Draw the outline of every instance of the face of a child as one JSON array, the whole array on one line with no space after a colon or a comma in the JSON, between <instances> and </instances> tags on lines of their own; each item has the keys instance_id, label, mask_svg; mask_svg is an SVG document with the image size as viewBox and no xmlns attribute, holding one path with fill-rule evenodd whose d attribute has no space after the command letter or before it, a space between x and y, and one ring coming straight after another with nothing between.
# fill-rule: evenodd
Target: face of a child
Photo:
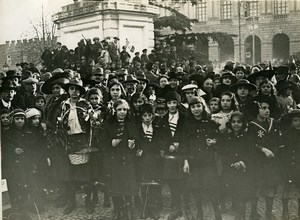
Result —
<instances>
[{"instance_id":1,"label":"face of a child","mask_svg":"<svg viewBox=\"0 0 300 220\"><path fill-rule=\"evenodd\" d=\"M127 114L128 110L125 105L126 104L122 104L116 107L116 115L118 120L124 120Z\"/></svg>"},{"instance_id":2,"label":"face of a child","mask_svg":"<svg viewBox=\"0 0 300 220\"><path fill-rule=\"evenodd\" d=\"M179 80L174 78L173 78L169 80L169 85L170 83L171 88L176 88L179 84Z\"/></svg>"},{"instance_id":3,"label":"face of a child","mask_svg":"<svg viewBox=\"0 0 300 220\"><path fill-rule=\"evenodd\" d=\"M100 104L101 100L100 96L97 94L92 94L91 96L90 94L89 100L92 106L96 106Z\"/></svg>"},{"instance_id":4,"label":"face of a child","mask_svg":"<svg viewBox=\"0 0 300 220\"><path fill-rule=\"evenodd\" d=\"M145 112L142 116L142 122L148 125L150 124L153 119L153 114L148 112Z\"/></svg>"},{"instance_id":5,"label":"face of a child","mask_svg":"<svg viewBox=\"0 0 300 220\"><path fill-rule=\"evenodd\" d=\"M219 103L216 101L211 101L209 105L209 107L212 113L217 113L219 110Z\"/></svg>"},{"instance_id":6,"label":"face of a child","mask_svg":"<svg viewBox=\"0 0 300 220\"><path fill-rule=\"evenodd\" d=\"M213 83L212 79L209 79L205 80L203 84L203 88L206 92L210 92L211 91L213 87Z\"/></svg>"},{"instance_id":7,"label":"face of a child","mask_svg":"<svg viewBox=\"0 0 300 220\"><path fill-rule=\"evenodd\" d=\"M300 116L295 117L293 118L291 123L291 127L295 129L300 130Z\"/></svg>"},{"instance_id":8,"label":"face of a child","mask_svg":"<svg viewBox=\"0 0 300 220\"><path fill-rule=\"evenodd\" d=\"M248 96L249 92L249 89L245 86L239 86L237 89L237 94L238 96L243 98Z\"/></svg>"},{"instance_id":9,"label":"face of a child","mask_svg":"<svg viewBox=\"0 0 300 220\"><path fill-rule=\"evenodd\" d=\"M42 108L45 104L45 103L44 99L40 99L36 101L35 106L39 108Z\"/></svg>"},{"instance_id":10,"label":"face of a child","mask_svg":"<svg viewBox=\"0 0 300 220\"><path fill-rule=\"evenodd\" d=\"M243 79L245 75L243 71L237 71L236 74L237 79Z\"/></svg>"},{"instance_id":11,"label":"face of a child","mask_svg":"<svg viewBox=\"0 0 300 220\"><path fill-rule=\"evenodd\" d=\"M162 88L164 88L168 83L168 79L166 78L161 78L159 82L159 86Z\"/></svg>"},{"instance_id":12,"label":"face of a child","mask_svg":"<svg viewBox=\"0 0 300 220\"><path fill-rule=\"evenodd\" d=\"M9 114L3 114L0 116L2 125L7 126L9 125Z\"/></svg>"},{"instance_id":13,"label":"face of a child","mask_svg":"<svg viewBox=\"0 0 300 220\"><path fill-rule=\"evenodd\" d=\"M80 94L80 91L78 87L76 86L70 86L68 91L71 98L79 98Z\"/></svg>"},{"instance_id":14,"label":"face of a child","mask_svg":"<svg viewBox=\"0 0 300 220\"><path fill-rule=\"evenodd\" d=\"M61 86L57 84L56 84L52 86L52 92L54 96L60 96L63 92L63 90Z\"/></svg>"},{"instance_id":15,"label":"face of a child","mask_svg":"<svg viewBox=\"0 0 300 220\"><path fill-rule=\"evenodd\" d=\"M168 110L170 114L175 114L177 111L177 101L173 100L169 101L167 103Z\"/></svg>"},{"instance_id":16,"label":"face of a child","mask_svg":"<svg viewBox=\"0 0 300 220\"><path fill-rule=\"evenodd\" d=\"M136 110L140 109L138 108L140 107L142 107L140 106L144 104L144 100L142 98L138 98L134 103L133 101L133 105Z\"/></svg>"},{"instance_id":17,"label":"face of a child","mask_svg":"<svg viewBox=\"0 0 300 220\"><path fill-rule=\"evenodd\" d=\"M223 84L227 85L231 85L231 79L228 77L224 78L223 77L222 83L223 81Z\"/></svg>"},{"instance_id":18,"label":"face of a child","mask_svg":"<svg viewBox=\"0 0 300 220\"><path fill-rule=\"evenodd\" d=\"M185 93L186 98L189 103L189 99L190 100L195 96L195 92L192 90L187 90Z\"/></svg>"},{"instance_id":19,"label":"face of a child","mask_svg":"<svg viewBox=\"0 0 300 220\"><path fill-rule=\"evenodd\" d=\"M260 106L258 114L261 118L266 119L270 116L270 107L268 103L261 103L261 108Z\"/></svg>"},{"instance_id":20,"label":"face of a child","mask_svg":"<svg viewBox=\"0 0 300 220\"><path fill-rule=\"evenodd\" d=\"M110 94L112 98L112 99L116 100L114 99L119 99L121 96L121 89L119 85L116 85L112 86L110 90Z\"/></svg>"},{"instance_id":21,"label":"face of a child","mask_svg":"<svg viewBox=\"0 0 300 220\"><path fill-rule=\"evenodd\" d=\"M203 111L203 105L201 103L198 103L194 104L190 106L191 112L192 113L194 117L198 117L201 116L201 115Z\"/></svg>"},{"instance_id":22,"label":"face of a child","mask_svg":"<svg viewBox=\"0 0 300 220\"><path fill-rule=\"evenodd\" d=\"M222 110L230 110L231 108L231 100L230 96L226 95L223 95L221 98L221 106Z\"/></svg>"},{"instance_id":23,"label":"face of a child","mask_svg":"<svg viewBox=\"0 0 300 220\"><path fill-rule=\"evenodd\" d=\"M39 125L40 121L40 116L36 115L38 116L35 116L31 117L31 122L32 126L37 127Z\"/></svg>"},{"instance_id":24,"label":"face of a child","mask_svg":"<svg viewBox=\"0 0 300 220\"><path fill-rule=\"evenodd\" d=\"M271 94L272 86L268 83L263 83L265 84L261 85L261 89L260 87L262 95L270 95Z\"/></svg>"},{"instance_id":25,"label":"face of a child","mask_svg":"<svg viewBox=\"0 0 300 220\"><path fill-rule=\"evenodd\" d=\"M236 116L232 118L231 121L231 126L234 132L239 132L241 131L243 127L243 123L241 119L239 119L241 118Z\"/></svg>"},{"instance_id":26,"label":"face of a child","mask_svg":"<svg viewBox=\"0 0 300 220\"><path fill-rule=\"evenodd\" d=\"M25 116L15 116L13 120L14 123L18 128L22 128L24 126L25 122Z\"/></svg>"}]
</instances>

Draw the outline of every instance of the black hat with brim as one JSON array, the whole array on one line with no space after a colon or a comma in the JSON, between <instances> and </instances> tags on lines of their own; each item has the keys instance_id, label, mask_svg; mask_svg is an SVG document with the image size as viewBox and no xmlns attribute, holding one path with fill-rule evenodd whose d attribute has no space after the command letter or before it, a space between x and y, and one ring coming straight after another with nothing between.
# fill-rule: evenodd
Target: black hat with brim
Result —
<instances>
[{"instance_id":1,"label":"black hat with brim","mask_svg":"<svg viewBox=\"0 0 300 220\"><path fill-rule=\"evenodd\" d=\"M80 93L81 96L85 94L85 91L86 93L84 86L83 88L83 84L82 80L76 77L74 78L72 78L69 83L65 84L63 88L66 90L64 91L68 91L70 86L76 86L78 89L79 87Z\"/></svg>"},{"instance_id":2,"label":"black hat with brim","mask_svg":"<svg viewBox=\"0 0 300 220\"><path fill-rule=\"evenodd\" d=\"M53 76L49 79L42 85L41 90L44 94L52 94L52 89L53 85L57 84L62 86L62 87L66 84L70 82L71 77L72 76L68 73L65 72L61 74L57 74Z\"/></svg>"},{"instance_id":3,"label":"black hat with brim","mask_svg":"<svg viewBox=\"0 0 300 220\"><path fill-rule=\"evenodd\" d=\"M20 74L19 76L15 70L9 70L6 72L6 76L2 78L2 80L13 79L13 78L17 78L21 79L22 77Z\"/></svg>"},{"instance_id":4,"label":"black hat with brim","mask_svg":"<svg viewBox=\"0 0 300 220\"><path fill-rule=\"evenodd\" d=\"M233 84L237 82L237 78L232 72L228 71L225 70L221 75L221 79L220 77L221 82L224 78L230 78L231 79L231 83L233 83Z\"/></svg>"},{"instance_id":5,"label":"black hat with brim","mask_svg":"<svg viewBox=\"0 0 300 220\"><path fill-rule=\"evenodd\" d=\"M293 92L293 93L298 92L299 92L299 90L297 84L291 81L282 80L278 82L277 83L276 87L277 91L282 91L282 90L290 88Z\"/></svg>"},{"instance_id":6,"label":"black hat with brim","mask_svg":"<svg viewBox=\"0 0 300 220\"><path fill-rule=\"evenodd\" d=\"M250 92L251 91L255 90L258 88L253 84L248 81L249 80L244 79L240 79L236 84L231 85L231 87L230 88L232 92L236 92L238 88L239 87L244 86L248 88Z\"/></svg>"},{"instance_id":7,"label":"black hat with brim","mask_svg":"<svg viewBox=\"0 0 300 220\"><path fill-rule=\"evenodd\" d=\"M275 74L274 70L263 70L252 74L247 78L251 83L255 83L256 78L260 76L262 76L270 80L272 79L272 78Z\"/></svg>"},{"instance_id":8,"label":"black hat with brim","mask_svg":"<svg viewBox=\"0 0 300 220\"><path fill-rule=\"evenodd\" d=\"M7 90L16 90L17 88L11 80L3 80L1 84L0 91L1 92Z\"/></svg>"}]
</instances>

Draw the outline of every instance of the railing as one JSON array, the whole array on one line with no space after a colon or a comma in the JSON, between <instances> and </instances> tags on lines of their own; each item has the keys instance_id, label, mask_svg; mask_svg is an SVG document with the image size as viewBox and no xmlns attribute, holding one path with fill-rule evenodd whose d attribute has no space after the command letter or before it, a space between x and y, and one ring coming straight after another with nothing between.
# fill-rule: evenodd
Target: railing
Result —
<instances>
[{"instance_id":1,"label":"railing","mask_svg":"<svg viewBox=\"0 0 300 220\"><path fill-rule=\"evenodd\" d=\"M105 1L103 2L80 2L72 4L62 7L62 11L52 16L52 20L55 21L61 19L79 15L86 14L92 12L104 10L122 10L129 11L146 12L155 14L159 14L159 8L155 6L149 5L138 4L129 2L106 1Z\"/></svg>"},{"instance_id":2,"label":"railing","mask_svg":"<svg viewBox=\"0 0 300 220\"><path fill-rule=\"evenodd\" d=\"M278 15L274 15L274 19L278 19L287 18L288 16L288 14L276 14Z\"/></svg>"}]
</instances>

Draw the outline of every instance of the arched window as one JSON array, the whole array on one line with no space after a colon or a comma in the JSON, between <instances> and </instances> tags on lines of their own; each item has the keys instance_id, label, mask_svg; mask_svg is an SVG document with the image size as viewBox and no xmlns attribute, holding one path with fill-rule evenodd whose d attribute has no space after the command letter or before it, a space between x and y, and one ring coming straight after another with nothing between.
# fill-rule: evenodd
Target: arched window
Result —
<instances>
[{"instance_id":1,"label":"arched window","mask_svg":"<svg viewBox=\"0 0 300 220\"><path fill-rule=\"evenodd\" d=\"M273 38L273 57L274 59L278 59L284 61L288 59L290 54L290 42L289 38L286 34L282 33L280 34L276 34Z\"/></svg>"},{"instance_id":2,"label":"arched window","mask_svg":"<svg viewBox=\"0 0 300 220\"><path fill-rule=\"evenodd\" d=\"M251 35L245 39L245 58L246 64L254 65L261 62L261 41L259 37L257 36L254 37L254 54L253 51L253 36ZM254 56L254 64L253 61L253 54Z\"/></svg>"}]
</instances>

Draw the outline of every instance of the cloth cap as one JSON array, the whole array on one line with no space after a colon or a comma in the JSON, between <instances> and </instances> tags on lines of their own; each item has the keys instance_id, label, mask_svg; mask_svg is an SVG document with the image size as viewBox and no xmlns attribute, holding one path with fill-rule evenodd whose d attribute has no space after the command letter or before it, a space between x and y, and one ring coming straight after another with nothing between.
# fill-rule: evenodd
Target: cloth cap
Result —
<instances>
[{"instance_id":1,"label":"cloth cap","mask_svg":"<svg viewBox=\"0 0 300 220\"><path fill-rule=\"evenodd\" d=\"M40 111L35 108L30 108L25 111L25 115L26 119L28 119L34 116L40 116L41 115Z\"/></svg>"}]
</instances>

